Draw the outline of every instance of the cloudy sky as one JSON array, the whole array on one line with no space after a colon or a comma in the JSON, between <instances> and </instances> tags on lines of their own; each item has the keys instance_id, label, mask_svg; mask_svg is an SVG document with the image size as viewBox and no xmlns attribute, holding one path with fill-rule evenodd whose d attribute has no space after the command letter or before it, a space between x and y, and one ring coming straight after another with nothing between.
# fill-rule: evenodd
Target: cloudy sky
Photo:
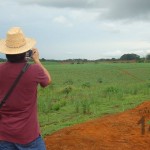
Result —
<instances>
[{"instance_id":1,"label":"cloudy sky","mask_svg":"<svg viewBox=\"0 0 150 150\"><path fill-rule=\"evenodd\" d=\"M5 38L7 30L13 26L17 26L21 27L27 37L34 37L37 41L36 47L39 49L41 58L52 59L85 58L88 59L111 58L118 58L122 55L126 53L135 53L143 57L150 52L150 0L0 0L0 39Z\"/></svg>"}]
</instances>

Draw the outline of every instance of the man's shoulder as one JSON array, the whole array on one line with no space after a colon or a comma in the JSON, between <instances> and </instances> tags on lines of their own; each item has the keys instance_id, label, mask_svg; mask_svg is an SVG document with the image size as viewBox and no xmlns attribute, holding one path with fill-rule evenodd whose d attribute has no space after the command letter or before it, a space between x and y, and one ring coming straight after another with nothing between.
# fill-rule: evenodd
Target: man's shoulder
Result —
<instances>
[{"instance_id":1,"label":"man's shoulder","mask_svg":"<svg viewBox=\"0 0 150 150\"><path fill-rule=\"evenodd\" d=\"M41 65L35 64L31 64L30 66L30 70L35 73L43 73L43 69L39 66Z\"/></svg>"},{"instance_id":2,"label":"man's shoulder","mask_svg":"<svg viewBox=\"0 0 150 150\"><path fill-rule=\"evenodd\" d=\"M33 69L41 70L40 69L42 68L37 64L32 64L29 66Z\"/></svg>"}]
</instances>

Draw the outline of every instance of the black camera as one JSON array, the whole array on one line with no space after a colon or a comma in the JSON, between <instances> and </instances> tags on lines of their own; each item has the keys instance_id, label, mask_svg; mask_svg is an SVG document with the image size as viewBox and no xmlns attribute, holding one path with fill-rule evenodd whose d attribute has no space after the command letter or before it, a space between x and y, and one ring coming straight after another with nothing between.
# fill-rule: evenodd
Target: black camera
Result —
<instances>
[{"instance_id":1,"label":"black camera","mask_svg":"<svg viewBox=\"0 0 150 150\"><path fill-rule=\"evenodd\" d=\"M31 58L32 56L33 51L31 50L30 50L26 52L26 58Z\"/></svg>"}]
</instances>

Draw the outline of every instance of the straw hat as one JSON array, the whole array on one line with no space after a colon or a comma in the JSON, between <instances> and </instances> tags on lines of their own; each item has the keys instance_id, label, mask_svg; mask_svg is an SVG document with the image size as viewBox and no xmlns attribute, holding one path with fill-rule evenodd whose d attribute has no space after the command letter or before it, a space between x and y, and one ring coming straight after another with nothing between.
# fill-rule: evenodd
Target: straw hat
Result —
<instances>
[{"instance_id":1,"label":"straw hat","mask_svg":"<svg viewBox=\"0 0 150 150\"><path fill-rule=\"evenodd\" d=\"M18 54L23 53L29 50L30 49L32 49L36 42L34 39L28 38L25 37L22 31L19 27L15 27L11 28L7 33L7 35L6 39L4 39L0 40L0 52L6 54Z\"/></svg>"}]
</instances>

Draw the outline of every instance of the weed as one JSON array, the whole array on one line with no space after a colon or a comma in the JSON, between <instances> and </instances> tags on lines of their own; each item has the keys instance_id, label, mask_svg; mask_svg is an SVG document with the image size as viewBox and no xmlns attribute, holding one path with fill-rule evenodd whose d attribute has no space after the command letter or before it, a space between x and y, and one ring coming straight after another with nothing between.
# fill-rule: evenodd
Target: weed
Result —
<instances>
[{"instance_id":1,"label":"weed","mask_svg":"<svg viewBox=\"0 0 150 150\"><path fill-rule=\"evenodd\" d=\"M109 98L110 101L111 97L114 97L112 96L116 95L119 93L119 89L118 88L113 86L108 86L110 87L105 88L103 93L104 97L108 98L107 97Z\"/></svg>"},{"instance_id":2,"label":"weed","mask_svg":"<svg viewBox=\"0 0 150 150\"><path fill-rule=\"evenodd\" d=\"M54 104L53 103L52 110L58 111L60 108L60 104L58 103Z\"/></svg>"},{"instance_id":3,"label":"weed","mask_svg":"<svg viewBox=\"0 0 150 150\"><path fill-rule=\"evenodd\" d=\"M91 86L90 82L86 82L82 84L82 87L85 88L90 88Z\"/></svg>"},{"instance_id":4,"label":"weed","mask_svg":"<svg viewBox=\"0 0 150 150\"><path fill-rule=\"evenodd\" d=\"M116 87L111 86L107 88L106 87L105 91L107 94L111 94L109 93L115 94L119 92L119 89Z\"/></svg>"},{"instance_id":5,"label":"weed","mask_svg":"<svg viewBox=\"0 0 150 150\"><path fill-rule=\"evenodd\" d=\"M62 91L62 93L63 93L67 95L72 92L73 88L73 87L69 85L65 87L64 87Z\"/></svg>"},{"instance_id":6,"label":"weed","mask_svg":"<svg viewBox=\"0 0 150 150\"><path fill-rule=\"evenodd\" d=\"M81 102L82 108L83 115L84 114L89 114L90 112L90 104L88 100L84 100Z\"/></svg>"}]
</instances>

